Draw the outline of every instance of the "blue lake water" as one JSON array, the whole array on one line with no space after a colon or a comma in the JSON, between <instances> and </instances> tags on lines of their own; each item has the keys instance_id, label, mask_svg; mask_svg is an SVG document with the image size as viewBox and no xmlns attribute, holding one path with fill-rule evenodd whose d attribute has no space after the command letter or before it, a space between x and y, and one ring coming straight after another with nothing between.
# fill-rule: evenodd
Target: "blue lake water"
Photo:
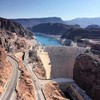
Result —
<instances>
[{"instance_id":1,"label":"blue lake water","mask_svg":"<svg viewBox=\"0 0 100 100\"><path fill-rule=\"evenodd\" d=\"M37 40L37 41L41 43L41 45L48 46L58 46L62 44L58 43L60 42L55 39L51 37L48 37L40 35L35 35Z\"/></svg>"}]
</instances>

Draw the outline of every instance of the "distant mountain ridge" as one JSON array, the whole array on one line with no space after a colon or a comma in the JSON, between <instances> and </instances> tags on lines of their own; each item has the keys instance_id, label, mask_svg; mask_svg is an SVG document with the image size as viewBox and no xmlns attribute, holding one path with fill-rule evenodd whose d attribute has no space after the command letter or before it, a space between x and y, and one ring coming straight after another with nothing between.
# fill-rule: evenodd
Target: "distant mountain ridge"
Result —
<instances>
[{"instance_id":1,"label":"distant mountain ridge","mask_svg":"<svg viewBox=\"0 0 100 100\"><path fill-rule=\"evenodd\" d=\"M100 27L100 17L96 18L78 18L70 20L65 21L65 24L72 25L77 24L84 28L85 27L89 26L90 25L99 25Z\"/></svg>"},{"instance_id":2,"label":"distant mountain ridge","mask_svg":"<svg viewBox=\"0 0 100 100\"><path fill-rule=\"evenodd\" d=\"M16 22L20 23L23 27L30 27L43 23L64 23L62 19L58 17L49 17L45 18L28 18L14 19L9 19L11 20L15 22Z\"/></svg>"},{"instance_id":3,"label":"distant mountain ridge","mask_svg":"<svg viewBox=\"0 0 100 100\"><path fill-rule=\"evenodd\" d=\"M33 32L37 32L49 35L61 35L61 38L65 39L69 39L74 40L80 38L80 39L85 38L96 39L100 39L100 26L96 25L90 25L85 28L82 28L78 25L77 24L73 25L67 25L60 23L53 23L55 24L49 23L44 23L42 24L41 24L31 27L33 28L28 28Z\"/></svg>"},{"instance_id":4,"label":"distant mountain ridge","mask_svg":"<svg viewBox=\"0 0 100 100\"><path fill-rule=\"evenodd\" d=\"M23 27L31 27L39 24L46 23L61 23L69 25L73 25L77 24L81 26L83 28L84 28L90 25L99 25L100 27L100 17L94 18L77 18L70 20L63 21L65 20L63 20L59 17L48 17L46 18L25 18L11 19L10 20L20 23Z\"/></svg>"}]
</instances>

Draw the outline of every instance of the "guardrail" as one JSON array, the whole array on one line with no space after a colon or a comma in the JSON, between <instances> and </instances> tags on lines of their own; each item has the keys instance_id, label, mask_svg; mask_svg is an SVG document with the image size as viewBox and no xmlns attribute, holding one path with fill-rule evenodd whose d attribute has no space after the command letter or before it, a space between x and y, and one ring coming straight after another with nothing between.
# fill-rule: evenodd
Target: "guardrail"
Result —
<instances>
[{"instance_id":1,"label":"guardrail","mask_svg":"<svg viewBox=\"0 0 100 100\"><path fill-rule=\"evenodd\" d=\"M45 100L46 100L46 99L43 89L41 89L41 91L43 95Z\"/></svg>"},{"instance_id":2,"label":"guardrail","mask_svg":"<svg viewBox=\"0 0 100 100\"><path fill-rule=\"evenodd\" d=\"M18 62L13 56L9 55L6 55L8 56L15 60L19 66L19 64Z\"/></svg>"},{"instance_id":3,"label":"guardrail","mask_svg":"<svg viewBox=\"0 0 100 100\"><path fill-rule=\"evenodd\" d=\"M41 87L40 90L42 92L44 99L44 100L46 100L46 98L44 93ZM25 60L26 60L26 52L24 57L24 63L26 63L27 64ZM24 65L25 67L26 65ZM35 83L34 85L36 85ZM37 86L34 86L37 87ZM36 74L35 74L36 75ZM36 76L37 77L37 76Z\"/></svg>"}]
</instances>

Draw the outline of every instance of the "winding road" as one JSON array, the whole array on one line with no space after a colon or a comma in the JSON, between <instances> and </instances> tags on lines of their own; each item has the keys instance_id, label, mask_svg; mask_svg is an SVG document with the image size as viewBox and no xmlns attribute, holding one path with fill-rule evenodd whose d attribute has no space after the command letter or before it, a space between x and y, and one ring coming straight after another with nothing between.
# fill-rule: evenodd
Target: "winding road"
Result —
<instances>
[{"instance_id":1,"label":"winding road","mask_svg":"<svg viewBox=\"0 0 100 100\"><path fill-rule=\"evenodd\" d=\"M46 100L45 96L43 94L41 87L39 83L39 81L33 71L29 68L27 64L28 64L28 59L27 61L28 57L28 52L29 51L25 52L24 63L26 67L32 78L33 84L34 84L35 94L36 100Z\"/></svg>"},{"instance_id":2,"label":"winding road","mask_svg":"<svg viewBox=\"0 0 100 100\"><path fill-rule=\"evenodd\" d=\"M10 99L12 95L14 90L17 83L18 72L18 68L19 64L18 63L13 57L9 56L7 56L7 58L11 64L12 64L13 68L12 74L8 83L7 87L6 87L4 92L0 98L0 100L10 100Z\"/></svg>"}]
</instances>

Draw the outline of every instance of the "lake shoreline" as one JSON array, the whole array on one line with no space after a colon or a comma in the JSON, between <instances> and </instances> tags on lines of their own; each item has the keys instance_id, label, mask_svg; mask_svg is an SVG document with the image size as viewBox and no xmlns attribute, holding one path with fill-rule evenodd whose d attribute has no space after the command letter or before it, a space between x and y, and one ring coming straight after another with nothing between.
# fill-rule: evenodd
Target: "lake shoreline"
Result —
<instances>
[{"instance_id":1,"label":"lake shoreline","mask_svg":"<svg viewBox=\"0 0 100 100\"><path fill-rule=\"evenodd\" d=\"M46 46L50 46L50 45L52 46L55 45L53 46L58 45L62 45L59 37L61 36L48 35L42 33L36 32L34 32L35 36L37 39L37 41ZM58 38L59 38L59 39L58 40Z\"/></svg>"},{"instance_id":2,"label":"lake shoreline","mask_svg":"<svg viewBox=\"0 0 100 100\"><path fill-rule=\"evenodd\" d=\"M62 45L63 45L60 38L62 36L60 35L48 35L43 33L35 32L34 33L36 37L36 35L43 36L49 38L51 38L57 41Z\"/></svg>"}]
</instances>

